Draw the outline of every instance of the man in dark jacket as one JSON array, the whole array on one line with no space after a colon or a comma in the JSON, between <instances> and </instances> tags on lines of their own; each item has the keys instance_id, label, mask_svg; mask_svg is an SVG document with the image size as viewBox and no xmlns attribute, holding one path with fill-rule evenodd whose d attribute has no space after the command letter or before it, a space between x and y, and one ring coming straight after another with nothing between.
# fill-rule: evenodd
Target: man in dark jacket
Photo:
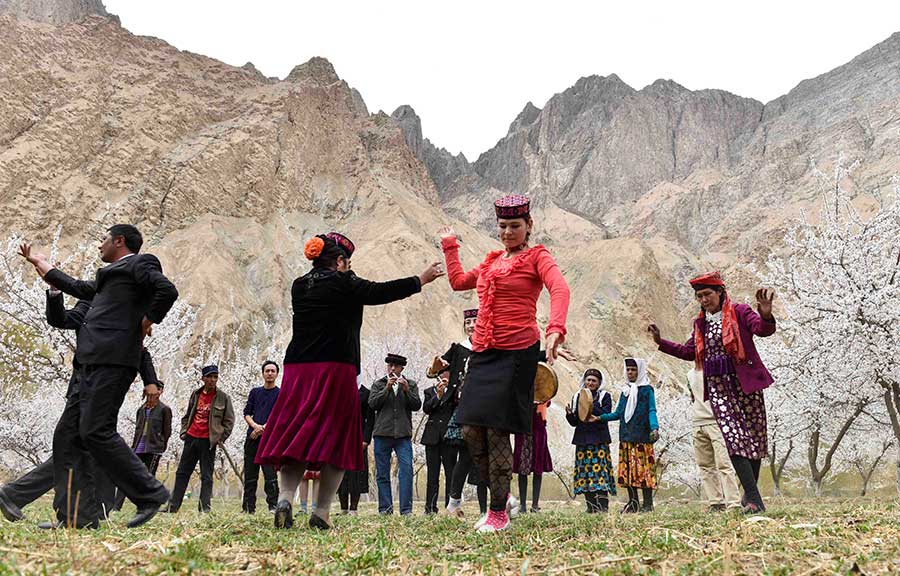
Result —
<instances>
[{"instance_id":1,"label":"man in dark jacket","mask_svg":"<svg viewBox=\"0 0 900 576\"><path fill-rule=\"evenodd\" d=\"M440 471L443 466L445 479L445 506L449 503L450 483L458 452L457 447L444 439L448 424L455 408L449 389L450 369L444 369L438 376L437 384L424 390L423 412L429 416L420 441L425 446L427 477L425 512L430 515L438 512L437 505L439 490Z\"/></svg>"},{"instance_id":2,"label":"man in dark jacket","mask_svg":"<svg viewBox=\"0 0 900 576\"><path fill-rule=\"evenodd\" d=\"M29 245L23 245L21 251L47 283L74 297L93 300L78 333L75 356L80 366L78 397L69 400L54 435L54 451L56 491L65 495L67 488L67 472L76 451L86 448L116 486L137 505L137 513L128 523L128 527L137 527L149 521L168 498L168 491L146 468L117 432L118 413L127 392L138 370L143 348L143 338L151 332L152 325L162 321L179 295L175 287L164 275L158 259L152 255L139 253L144 240L137 228L127 224L118 224L109 228L99 247L101 260L109 264L98 270L93 281L79 281L54 268L47 260L33 257ZM85 478L87 483L93 483L93 478Z\"/></svg>"},{"instance_id":3,"label":"man in dark jacket","mask_svg":"<svg viewBox=\"0 0 900 576\"><path fill-rule=\"evenodd\" d=\"M57 513L57 522L41 523L42 527L51 528L61 526L97 527L101 518L114 506L114 487L102 471L95 466L89 452L83 450L74 463L72 469L72 491L78 504L77 511L68 516L66 503L56 501L53 506ZM54 488L54 461L52 456L24 475L0 488L0 512L9 522L23 519L22 509ZM80 299L72 309L66 311L62 292L51 288L47 290L46 305L46 316L48 324L54 328L77 331L83 323L85 315L90 307L90 301ZM145 385L157 380L151 356L145 349L142 356L139 372ZM73 359L73 370L66 393L67 400L78 392L78 361ZM84 485L84 466L90 466L96 485Z\"/></svg>"},{"instance_id":4,"label":"man in dark jacket","mask_svg":"<svg viewBox=\"0 0 900 576\"><path fill-rule=\"evenodd\" d=\"M135 419L135 430L132 443L132 448L151 474L155 476L161 456L165 453L171 433L172 413L171 408L161 401L160 397L165 383L158 381L145 385L143 394L145 400L144 404L137 409ZM114 510L120 510L124 502L125 496L123 492L118 491Z\"/></svg>"},{"instance_id":5,"label":"man in dark jacket","mask_svg":"<svg viewBox=\"0 0 900 576\"><path fill-rule=\"evenodd\" d=\"M180 437L184 442L184 447L176 473L175 483L168 509L169 512L177 512L181 505L190 478L199 462L201 478L201 489L198 505L200 512L209 512L211 508L211 499L213 488L213 477L216 447L225 442L232 432L235 422L235 416L231 400L225 392L217 389L219 370L216 365L209 365L202 369L203 386L192 393L187 410L181 421Z\"/></svg>"},{"instance_id":6,"label":"man in dark jacket","mask_svg":"<svg viewBox=\"0 0 900 576\"><path fill-rule=\"evenodd\" d=\"M422 404L416 382L403 377L402 372L407 363L407 359L397 354L388 354L385 360L387 367L387 375L373 383L369 399L369 405L375 412L375 423L373 428L376 475L378 490L378 506L380 514L393 514L393 508L390 476L392 451L396 454L398 461L400 511L402 515L412 514L412 412L419 410Z\"/></svg>"}]
</instances>

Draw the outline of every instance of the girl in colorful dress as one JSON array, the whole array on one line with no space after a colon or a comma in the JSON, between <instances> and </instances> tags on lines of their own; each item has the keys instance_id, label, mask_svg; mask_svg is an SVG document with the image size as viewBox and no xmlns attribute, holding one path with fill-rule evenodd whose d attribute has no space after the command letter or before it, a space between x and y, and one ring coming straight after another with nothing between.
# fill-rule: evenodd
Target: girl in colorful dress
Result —
<instances>
[{"instance_id":1,"label":"girl in colorful dress","mask_svg":"<svg viewBox=\"0 0 900 576\"><path fill-rule=\"evenodd\" d=\"M532 499L531 513L537 513L540 509L539 505L543 473L553 471L552 460L548 445L547 424L547 411L552 402L548 401L534 406L532 421L532 434L516 434L514 445L513 471L518 477L518 484L520 496L520 505L519 512L523 514L526 510L528 476L533 474Z\"/></svg>"},{"instance_id":2,"label":"girl in colorful dress","mask_svg":"<svg viewBox=\"0 0 900 576\"><path fill-rule=\"evenodd\" d=\"M603 377L599 370L591 368L584 372L580 386L590 391L592 396L592 409L586 421L581 421L570 405L566 407L566 419L575 429L572 441L575 446L574 494L584 494L587 513L604 513L608 512L609 495L617 495L610 449L611 439L607 423L601 419L601 415L611 413L612 399L608 391L602 389Z\"/></svg>"},{"instance_id":3,"label":"girl in colorful dress","mask_svg":"<svg viewBox=\"0 0 900 576\"><path fill-rule=\"evenodd\" d=\"M615 411L611 413L601 415L600 419L605 422L619 420L619 444L618 485L627 489L629 498L621 513L651 512L653 508L653 492L657 487L656 462L653 445L659 437L655 395L648 376L646 360L637 358L626 358L624 362L627 385L623 390ZM638 495L638 489L643 493L643 506Z\"/></svg>"},{"instance_id":4,"label":"girl in colorful dress","mask_svg":"<svg viewBox=\"0 0 900 576\"><path fill-rule=\"evenodd\" d=\"M652 323L648 329L660 351L683 360L694 361L697 369L703 369L704 401L709 401L724 438L732 464L744 490L742 505L746 514L764 513L765 507L757 486L762 458L767 457L767 424L763 391L774 381L755 348L754 336L767 337L776 332L776 321L772 313L774 292L760 288L756 293L757 311L745 304L732 302L719 271L696 277L690 281L701 310L694 322L692 336L683 345L662 339L658 327Z\"/></svg>"},{"instance_id":5,"label":"girl in colorful dress","mask_svg":"<svg viewBox=\"0 0 900 576\"><path fill-rule=\"evenodd\" d=\"M256 463L279 467L279 497L274 520L276 528L290 528L293 524L291 499L307 469L321 470L316 512L309 517L310 527L326 530L331 527L329 520L331 503L346 470L363 470L363 437L357 378L360 368L360 334L364 306L385 304L411 296L443 274L438 263L432 264L420 275L382 283L373 282L357 277L350 269L350 259L354 251L354 244L343 235L334 232L314 237L306 243L304 254L313 264L312 270L294 281L291 292L293 313L293 337L286 351L282 387L261 438Z\"/></svg>"},{"instance_id":6,"label":"girl in colorful dress","mask_svg":"<svg viewBox=\"0 0 900 576\"><path fill-rule=\"evenodd\" d=\"M542 246L528 245L533 224L528 197L513 195L495 201L499 238L505 248L490 252L481 264L467 272L462 268L456 235L450 227L440 231L451 287L457 291L477 289L479 306L465 386L456 415L480 478L488 480L490 491L489 517L476 529L480 532L492 532L506 529L509 524L508 505L513 459L509 435L513 433L531 433L534 389L541 337L536 320L537 300L544 286L550 293L550 317L546 332L546 349L549 364L555 360L566 333L565 324L570 296L567 284L551 254Z\"/></svg>"}]
</instances>

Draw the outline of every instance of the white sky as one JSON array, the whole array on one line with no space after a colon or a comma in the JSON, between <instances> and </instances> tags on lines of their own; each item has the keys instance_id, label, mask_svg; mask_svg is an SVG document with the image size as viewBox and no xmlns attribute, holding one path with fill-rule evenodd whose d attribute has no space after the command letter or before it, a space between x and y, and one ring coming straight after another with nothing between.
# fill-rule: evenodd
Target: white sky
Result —
<instances>
[{"instance_id":1,"label":"white sky","mask_svg":"<svg viewBox=\"0 0 900 576\"><path fill-rule=\"evenodd\" d=\"M529 100L541 108L552 95L570 87L580 76L615 74L637 89L659 78L671 79L691 89L718 88L767 102L785 93L801 81L835 68L900 30L900 2L860 0L839 3L784 0L602 1L598 0L538 2L526 1L371 1L105 0L106 9L120 16L123 26L137 34L156 36L181 49L203 54L238 66L250 61L267 76L285 77L292 67L318 55L329 59L340 77L359 90L372 113L381 109L389 113L402 104L412 105L422 119L424 136L454 153L462 151L473 161L506 134L509 124Z\"/></svg>"}]
</instances>

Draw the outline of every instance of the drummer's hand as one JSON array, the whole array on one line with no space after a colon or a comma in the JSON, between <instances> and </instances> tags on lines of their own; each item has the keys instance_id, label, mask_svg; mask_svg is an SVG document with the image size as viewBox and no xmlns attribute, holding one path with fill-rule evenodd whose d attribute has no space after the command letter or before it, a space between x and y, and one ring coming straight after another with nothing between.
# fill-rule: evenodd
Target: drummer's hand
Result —
<instances>
[{"instance_id":1,"label":"drummer's hand","mask_svg":"<svg viewBox=\"0 0 900 576\"><path fill-rule=\"evenodd\" d=\"M546 348L547 364L552 366L559 354L559 350L562 340L562 335L558 333L554 332L547 337Z\"/></svg>"},{"instance_id":2,"label":"drummer's hand","mask_svg":"<svg viewBox=\"0 0 900 576\"><path fill-rule=\"evenodd\" d=\"M652 430L650 433L650 439L652 443L654 443L658 441L660 436L659 431L657 430Z\"/></svg>"},{"instance_id":3,"label":"drummer's hand","mask_svg":"<svg viewBox=\"0 0 900 576\"><path fill-rule=\"evenodd\" d=\"M569 350L566 347L560 346L558 350L558 356L566 360L571 361L577 361L577 357Z\"/></svg>"}]
</instances>

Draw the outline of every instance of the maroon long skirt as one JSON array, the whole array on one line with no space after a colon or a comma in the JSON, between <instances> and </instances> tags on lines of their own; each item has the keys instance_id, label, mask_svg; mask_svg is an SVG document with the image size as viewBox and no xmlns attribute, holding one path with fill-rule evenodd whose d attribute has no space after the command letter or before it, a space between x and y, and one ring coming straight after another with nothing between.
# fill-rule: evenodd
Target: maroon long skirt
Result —
<instances>
[{"instance_id":1,"label":"maroon long skirt","mask_svg":"<svg viewBox=\"0 0 900 576\"><path fill-rule=\"evenodd\" d=\"M523 475L540 474L553 471L552 460L548 445L547 425L536 410L533 411L532 434L515 434L513 473Z\"/></svg>"},{"instance_id":2,"label":"maroon long skirt","mask_svg":"<svg viewBox=\"0 0 900 576\"><path fill-rule=\"evenodd\" d=\"M308 469L317 470L325 463L344 470L361 470L365 467L362 458L362 426L355 367L349 364L333 362L293 363L284 365L281 390L266 424L255 460L257 464L278 466L296 462L306 463Z\"/></svg>"}]
</instances>

